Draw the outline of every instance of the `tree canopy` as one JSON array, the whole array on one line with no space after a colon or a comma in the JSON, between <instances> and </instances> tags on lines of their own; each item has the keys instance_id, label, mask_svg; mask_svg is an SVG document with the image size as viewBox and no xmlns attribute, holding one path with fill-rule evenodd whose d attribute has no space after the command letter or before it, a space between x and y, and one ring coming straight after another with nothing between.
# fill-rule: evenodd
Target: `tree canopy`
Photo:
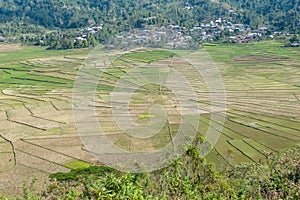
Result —
<instances>
[{"instance_id":1,"label":"tree canopy","mask_svg":"<svg viewBox=\"0 0 300 200\"><path fill-rule=\"evenodd\" d=\"M269 25L278 30L286 30L292 32L299 32L299 17L300 5L298 0L268 0L264 1L252 0L222 0L218 1L192 0L183 1L177 0L157 0L153 1L147 0L134 0L130 1L118 0L71 0L58 0L54 1L40 0L33 0L29 1L19 0L0 0L0 23L4 24L15 22L21 22L27 24L38 25L48 29L60 28L61 29L78 28L94 24L111 24L119 29L132 28L140 28L145 24L154 24L158 25L173 24L189 27L193 26L204 20L219 17L228 16L231 10L235 11L232 17L243 23L248 24L253 28L264 25Z\"/></svg>"}]
</instances>

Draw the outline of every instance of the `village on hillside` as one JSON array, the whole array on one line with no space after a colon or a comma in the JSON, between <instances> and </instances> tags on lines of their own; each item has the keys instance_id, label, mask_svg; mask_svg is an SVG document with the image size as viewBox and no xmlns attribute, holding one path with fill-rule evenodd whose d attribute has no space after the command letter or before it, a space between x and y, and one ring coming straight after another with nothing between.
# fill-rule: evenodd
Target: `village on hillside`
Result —
<instances>
[{"instance_id":1,"label":"village on hillside","mask_svg":"<svg viewBox=\"0 0 300 200\"><path fill-rule=\"evenodd\" d=\"M204 43L250 43L254 41L261 41L267 39L277 39L286 40L294 35L284 31L274 31L265 26L260 27L257 29L251 29L247 24L237 24L226 18L219 18L215 19L209 19L194 25L191 29L174 24L171 24L167 26L162 26L148 25L143 28L126 31L115 35L105 42L106 48L128 48L132 46L143 46L179 49L196 49ZM46 36L38 37L34 35L24 36L21 37L20 41L25 44L33 44L39 46L51 46L47 49L62 49L77 48L94 47L99 41L95 38L99 38L99 35L103 34L104 29L108 27L116 27L111 24L100 24L98 25L88 26L77 30L72 34L59 33L54 42L47 41L50 37ZM299 40L297 37L284 45L287 47L300 47ZM0 43L11 42L15 41L0 35Z\"/></svg>"},{"instance_id":2,"label":"village on hillside","mask_svg":"<svg viewBox=\"0 0 300 200\"><path fill-rule=\"evenodd\" d=\"M170 25L166 27L158 27L151 25L141 29L136 29L126 32L121 33L106 43L108 48L125 48L131 46L139 46L143 45L155 47L163 47L181 49L197 48L201 43L213 43L222 41L226 43L250 43L254 41L261 41L265 39L285 38L291 35L287 32L271 31L265 26L259 28L255 30L251 29L248 25L242 24L235 24L229 20L220 18L213 20L207 20L195 25L191 30L184 27L180 27L179 25ZM82 41L87 40L90 35L93 35L102 30L103 24L101 26L95 27L87 27L81 30L80 34L75 38L74 42L80 40ZM295 47L299 47L299 42L297 40L289 46Z\"/></svg>"}]
</instances>

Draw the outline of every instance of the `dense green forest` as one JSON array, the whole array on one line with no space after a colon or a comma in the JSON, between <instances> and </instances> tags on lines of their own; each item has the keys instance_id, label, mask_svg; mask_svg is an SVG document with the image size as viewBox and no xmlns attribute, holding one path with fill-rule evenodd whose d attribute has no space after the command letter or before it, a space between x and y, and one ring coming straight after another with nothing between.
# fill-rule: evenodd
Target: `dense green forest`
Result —
<instances>
[{"instance_id":1,"label":"dense green forest","mask_svg":"<svg viewBox=\"0 0 300 200\"><path fill-rule=\"evenodd\" d=\"M251 25L252 27L256 27L261 24L269 25L275 29L280 30L285 30L289 31L293 33L299 33L300 27L300 0L266 0L262 1L258 0L222 0L220 1L226 3L234 8L239 14L239 19L244 23Z\"/></svg>"},{"instance_id":2,"label":"dense green forest","mask_svg":"<svg viewBox=\"0 0 300 200\"><path fill-rule=\"evenodd\" d=\"M264 37L270 35L272 31L276 31L294 34L299 34L299 14L300 6L299 1L284 0L284 1L271 0L265 1L256 1L224 0L216 1L194 0L183 1L175 0L158 0L154 1L144 0L122 1L124 0L79 0L75 1L65 0L50 1L42 0L25 1L19 0L0 0L0 37L10 42L18 42L31 45L46 46L50 49L66 49L92 47L107 40L112 36L124 31L147 27L153 25L157 27L165 27L172 24L177 26L188 35L194 35L194 42L199 43L202 39L193 33L187 31L218 19L223 19L231 24L220 24L218 31L211 30L205 34L213 34L212 37L204 40L209 41L220 41L232 43L228 38L233 35L229 32L229 25L242 23L244 27L244 36L246 29L256 30L262 27L267 27L268 32L263 33ZM101 27L102 29L92 34L88 31L83 32L84 28L91 27ZM251 38L257 41L262 40L259 38ZM228 27L223 31L221 26ZM240 33L235 31L235 36ZM245 41L252 40L246 38ZM234 41L233 43L244 41ZM86 34L85 38L81 37Z\"/></svg>"},{"instance_id":3,"label":"dense green forest","mask_svg":"<svg viewBox=\"0 0 300 200\"><path fill-rule=\"evenodd\" d=\"M238 0L223 0L219 1L191 0L184 1L174 0L158 0L154 1L144 0L134 0L130 1L114 0L79 0L75 1L65 0L48 1L44 0L34 0L30 1L18 0L0 0L0 22L2 26L0 30L0 34L6 35L13 33L31 32L35 29L40 29L45 28L50 29L54 29L58 28L63 29L78 28L96 24L107 24L113 26L118 30L122 30L132 28L140 28L147 24L154 24L158 25L175 24L187 27L192 27L207 19L222 17L230 17L237 22L241 22L249 25L253 28L264 25L268 25L277 30L284 30L292 32L299 32L299 18L300 4L298 0L269 0L265 1L251 0L244 1ZM29 26L27 28L18 26L20 22ZM35 25L40 26L35 28L29 25Z\"/></svg>"},{"instance_id":4,"label":"dense green forest","mask_svg":"<svg viewBox=\"0 0 300 200\"><path fill-rule=\"evenodd\" d=\"M30 1L10 0L8 1L0 0L0 22L3 23L23 21L24 23L39 25L48 28L60 28L64 29L69 28L77 28L93 24L97 24L101 23L114 25L120 28L124 28L125 24L129 28L135 27L136 28L143 26L144 23L151 24L168 24L172 23L185 26L191 26L195 23L211 16L220 16L226 14L226 9L221 5L205 1L196 1L186 2L174 0L163 0L151 1L145 0L139 1L135 0L131 1L125 1L119 0L115 1L109 0L98 0L94 1L88 0L71 1L65 0L54 1L38 0ZM187 6L193 6L193 9L187 9Z\"/></svg>"}]
</instances>

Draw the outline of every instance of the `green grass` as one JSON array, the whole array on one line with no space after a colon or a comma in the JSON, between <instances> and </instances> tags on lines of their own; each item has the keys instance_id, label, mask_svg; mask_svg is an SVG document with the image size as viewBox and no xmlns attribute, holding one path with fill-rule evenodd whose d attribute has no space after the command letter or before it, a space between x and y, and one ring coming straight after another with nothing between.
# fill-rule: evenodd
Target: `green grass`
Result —
<instances>
[{"instance_id":1,"label":"green grass","mask_svg":"<svg viewBox=\"0 0 300 200\"><path fill-rule=\"evenodd\" d=\"M251 139L244 139L243 141L254 148L255 149L261 153L267 152L271 152L271 149L263 145L262 145Z\"/></svg>"},{"instance_id":2,"label":"green grass","mask_svg":"<svg viewBox=\"0 0 300 200\"><path fill-rule=\"evenodd\" d=\"M213 46L205 46L205 50L209 51L208 52L216 61L231 62L233 57L238 56L261 56L282 57L294 57L296 54L292 52L291 51L290 49L281 47L283 46L282 42L274 41L267 41L263 42L248 44L234 44L236 45L228 44L221 44Z\"/></svg>"},{"instance_id":3,"label":"green grass","mask_svg":"<svg viewBox=\"0 0 300 200\"><path fill-rule=\"evenodd\" d=\"M135 99L131 102L134 103L143 103L146 102L142 99Z\"/></svg>"},{"instance_id":4,"label":"green grass","mask_svg":"<svg viewBox=\"0 0 300 200\"><path fill-rule=\"evenodd\" d=\"M48 50L44 47L23 46L20 50L9 52L0 52L0 64L15 62L23 61L31 59L44 58L55 57L59 56L59 57L63 56L78 55L87 55L90 51L92 49L83 49L67 50L61 51L63 50Z\"/></svg>"},{"instance_id":5,"label":"green grass","mask_svg":"<svg viewBox=\"0 0 300 200\"><path fill-rule=\"evenodd\" d=\"M137 62L151 63L151 62L168 58L175 55L175 54L170 51L164 50L152 50L150 51L145 51L130 53L122 55L119 59L123 60L127 60Z\"/></svg>"},{"instance_id":6,"label":"green grass","mask_svg":"<svg viewBox=\"0 0 300 200\"><path fill-rule=\"evenodd\" d=\"M250 159L255 162L259 162L264 160L265 158L265 156L251 146L246 143L242 140L229 140L228 142L239 151L243 154Z\"/></svg>"},{"instance_id":7,"label":"green grass","mask_svg":"<svg viewBox=\"0 0 300 200\"><path fill-rule=\"evenodd\" d=\"M147 114L140 114L139 117L139 119L146 119L155 118L156 116L155 115Z\"/></svg>"},{"instance_id":8,"label":"green grass","mask_svg":"<svg viewBox=\"0 0 300 200\"><path fill-rule=\"evenodd\" d=\"M235 107L236 103L233 103L231 114L226 121L223 133L230 137L235 139L250 138L277 151L298 142L299 132L299 118L297 117L290 121L291 117L286 116L284 105L280 102L281 98L286 99L286 94L292 97L292 93L300 94L298 77L299 75L299 56L300 48L283 48L283 41L267 41L249 44L237 44L233 45L225 44L220 44L212 46L205 46L204 49L207 50L221 71L230 98L234 98L238 99L243 97L255 100L266 100L265 104L258 103L251 109L251 103L241 102L237 108ZM295 109L289 111L299 115L295 100ZM270 98L270 104L266 103ZM257 126L253 126L255 121ZM274 108L274 114L271 113ZM290 106L287 103L286 107ZM278 103L274 100L277 99Z\"/></svg>"},{"instance_id":9,"label":"green grass","mask_svg":"<svg viewBox=\"0 0 300 200\"><path fill-rule=\"evenodd\" d=\"M90 164L79 160L74 161L69 163L64 164L64 166L68 168L73 170L76 169L82 169L90 167Z\"/></svg>"},{"instance_id":10,"label":"green grass","mask_svg":"<svg viewBox=\"0 0 300 200\"><path fill-rule=\"evenodd\" d=\"M71 55L87 55L91 49L82 49L62 51L49 51L41 47L24 46L16 51L8 52L0 52L1 59L0 60L0 72L1 76L0 81L0 89L13 88L17 89L22 88L20 92L24 91L29 94L44 94L49 91L53 89L62 88L73 88L73 80L68 79L66 78L51 76L44 74L45 69L52 70L54 68L59 72L63 72L67 69L67 72L75 72L75 68L80 64L74 64L74 59L69 58L64 60L50 60L55 62L53 67L53 63L49 64L47 60L43 61L39 61L31 60L30 59L46 58L55 57L62 57L66 55L70 56ZM30 90L37 87L39 91L34 90Z\"/></svg>"}]
</instances>

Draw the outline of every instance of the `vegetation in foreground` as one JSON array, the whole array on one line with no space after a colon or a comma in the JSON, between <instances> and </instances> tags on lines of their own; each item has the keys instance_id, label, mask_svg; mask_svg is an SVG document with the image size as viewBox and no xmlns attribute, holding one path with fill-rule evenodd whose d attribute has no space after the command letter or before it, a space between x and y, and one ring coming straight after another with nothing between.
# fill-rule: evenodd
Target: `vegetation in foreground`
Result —
<instances>
[{"instance_id":1,"label":"vegetation in foreground","mask_svg":"<svg viewBox=\"0 0 300 200\"><path fill-rule=\"evenodd\" d=\"M18 198L29 199L299 199L300 191L300 146L294 147L278 155L265 153L268 161L267 165L259 164L241 164L227 169L222 172L215 171L213 164L207 162L205 158L201 157L199 153L198 149L195 145L189 147L183 157L174 161L169 167L152 173L143 173L139 174L123 173L104 166L92 166L87 168L75 169L68 173L58 173L50 176L51 181L46 190L39 192L35 192L28 188L24 190L24 196ZM198 138L198 144L202 143L204 139Z\"/></svg>"}]
</instances>

